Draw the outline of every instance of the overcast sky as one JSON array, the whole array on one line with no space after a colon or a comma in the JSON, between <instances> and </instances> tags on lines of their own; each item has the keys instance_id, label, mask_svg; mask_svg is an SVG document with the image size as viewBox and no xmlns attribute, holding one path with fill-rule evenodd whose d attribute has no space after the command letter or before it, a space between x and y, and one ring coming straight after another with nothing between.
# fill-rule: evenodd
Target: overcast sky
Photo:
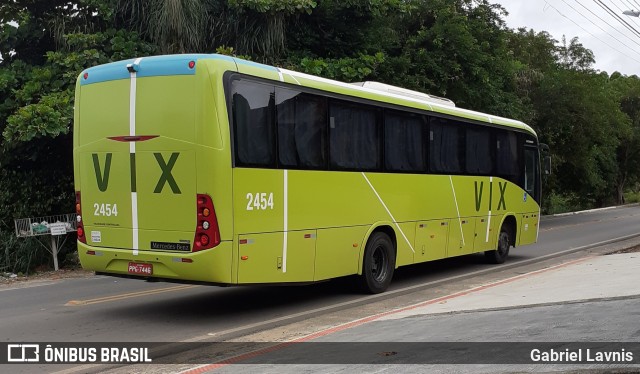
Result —
<instances>
[{"instance_id":1,"label":"overcast sky","mask_svg":"<svg viewBox=\"0 0 640 374\"><path fill-rule=\"evenodd\" d=\"M533 29L537 31L547 31L559 42L564 34L568 41L573 37L577 36L582 44L594 52L596 63L594 68L610 73L618 71L626 75L640 75L640 18L627 16L621 13L625 10L640 10L640 0L492 0L500 4L510 13L506 20L508 27L513 28L524 27Z\"/></svg>"}]
</instances>

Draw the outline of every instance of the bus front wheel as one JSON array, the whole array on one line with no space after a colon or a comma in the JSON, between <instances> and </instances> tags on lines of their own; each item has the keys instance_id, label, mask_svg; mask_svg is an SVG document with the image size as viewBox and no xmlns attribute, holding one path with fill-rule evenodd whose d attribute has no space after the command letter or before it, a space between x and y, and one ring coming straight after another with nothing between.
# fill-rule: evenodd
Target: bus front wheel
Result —
<instances>
[{"instance_id":1,"label":"bus front wheel","mask_svg":"<svg viewBox=\"0 0 640 374\"><path fill-rule=\"evenodd\" d=\"M388 287L391 281L394 271L396 258L393 243L387 234L380 232L375 232L369 239L366 246L364 254L362 274L359 279L360 287L364 292L374 294L384 292Z\"/></svg>"},{"instance_id":2,"label":"bus front wheel","mask_svg":"<svg viewBox=\"0 0 640 374\"><path fill-rule=\"evenodd\" d=\"M495 264L500 264L504 263L509 254L510 244L512 241L510 227L503 225L498 238L497 249L495 250L485 252L485 257L488 262Z\"/></svg>"}]
</instances>

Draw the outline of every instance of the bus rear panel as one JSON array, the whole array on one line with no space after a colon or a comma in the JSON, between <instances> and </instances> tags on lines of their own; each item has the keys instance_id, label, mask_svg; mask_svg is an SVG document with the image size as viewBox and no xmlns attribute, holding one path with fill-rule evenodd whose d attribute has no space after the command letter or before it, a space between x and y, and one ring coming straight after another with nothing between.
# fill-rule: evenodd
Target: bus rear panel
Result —
<instances>
[{"instance_id":1,"label":"bus rear panel","mask_svg":"<svg viewBox=\"0 0 640 374\"><path fill-rule=\"evenodd\" d=\"M222 113L218 113L215 88L210 70L215 64L236 67L227 59L199 61L198 56L165 56L124 61L91 68L81 74L77 82L74 139L75 181L79 226L79 257L84 268L106 273L180 280L231 283L232 231L230 191L231 187L230 169L231 162L224 136L228 137L227 131L218 126L218 116L227 117L222 101Z\"/></svg>"}]
</instances>

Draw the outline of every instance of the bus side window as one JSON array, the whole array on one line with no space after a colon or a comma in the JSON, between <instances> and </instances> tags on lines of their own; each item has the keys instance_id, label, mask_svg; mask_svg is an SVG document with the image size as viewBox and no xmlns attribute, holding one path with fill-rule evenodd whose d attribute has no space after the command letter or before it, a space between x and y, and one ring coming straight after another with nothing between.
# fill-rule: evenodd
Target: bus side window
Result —
<instances>
[{"instance_id":1,"label":"bus side window","mask_svg":"<svg viewBox=\"0 0 640 374\"><path fill-rule=\"evenodd\" d=\"M273 110L274 86L259 83L240 80L236 80L232 84L233 114L236 161L239 166L252 166L275 167L275 131L273 121Z\"/></svg>"},{"instance_id":2,"label":"bus side window","mask_svg":"<svg viewBox=\"0 0 640 374\"><path fill-rule=\"evenodd\" d=\"M385 161L385 169L390 171L419 172L425 171L425 146L423 136L423 131L425 127L424 116L390 110L386 110L384 123Z\"/></svg>"},{"instance_id":3,"label":"bus side window","mask_svg":"<svg viewBox=\"0 0 640 374\"><path fill-rule=\"evenodd\" d=\"M323 169L326 165L326 145L327 101L325 97L304 93L298 91L276 87L276 118L278 130L278 147L279 163L283 167L310 169Z\"/></svg>"},{"instance_id":4,"label":"bus side window","mask_svg":"<svg viewBox=\"0 0 640 374\"><path fill-rule=\"evenodd\" d=\"M330 163L332 168L340 170L375 170L380 169L380 135L377 118L377 111L372 107L366 105L349 103L331 99L330 103L329 132Z\"/></svg>"},{"instance_id":5,"label":"bus side window","mask_svg":"<svg viewBox=\"0 0 640 374\"><path fill-rule=\"evenodd\" d=\"M491 134L489 128L467 128L466 147L466 168L467 174L474 175L489 175L493 174L493 150L491 146ZM468 124L468 126L473 126L472 124Z\"/></svg>"},{"instance_id":6,"label":"bus side window","mask_svg":"<svg viewBox=\"0 0 640 374\"><path fill-rule=\"evenodd\" d=\"M429 137L430 141L430 171L438 173L459 173L462 171L461 160L461 155L464 145L461 141L463 138L461 129L451 121L433 117L430 122L430 133Z\"/></svg>"},{"instance_id":7,"label":"bus side window","mask_svg":"<svg viewBox=\"0 0 640 374\"><path fill-rule=\"evenodd\" d=\"M518 141L516 133L507 131L498 131L496 138L496 153L497 175L514 183L519 184L519 167L520 163L518 155Z\"/></svg>"},{"instance_id":8,"label":"bus side window","mask_svg":"<svg viewBox=\"0 0 640 374\"><path fill-rule=\"evenodd\" d=\"M524 155L525 159L524 186L525 191L530 195L536 197L536 181L538 162L537 163L538 157L536 148L525 147Z\"/></svg>"}]
</instances>

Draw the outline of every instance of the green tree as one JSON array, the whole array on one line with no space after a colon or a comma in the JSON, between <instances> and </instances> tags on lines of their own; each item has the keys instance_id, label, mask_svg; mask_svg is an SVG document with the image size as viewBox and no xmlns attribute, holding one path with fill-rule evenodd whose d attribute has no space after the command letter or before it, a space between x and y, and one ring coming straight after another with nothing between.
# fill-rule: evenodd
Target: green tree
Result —
<instances>
[{"instance_id":1,"label":"green tree","mask_svg":"<svg viewBox=\"0 0 640 374\"><path fill-rule=\"evenodd\" d=\"M624 193L628 186L637 184L640 180L640 79L636 76L627 77L623 76L618 73L614 73L610 78L609 87L611 93L617 100L620 104L620 108L626 117L628 123L628 127L623 128L619 136L621 140L616 152L617 160L617 172L615 178L615 196L617 204L625 204Z\"/></svg>"},{"instance_id":2,"label":"green tree","mask_svg":"<svg viewBox=\"0 0 640 374\"><path fill-rule=\"evenodd\" d=\"M206 11L206 2L201 0L119 0L117 10L119 15L124 21L126 25L133 28L159 46L159 53L181 53L203 51L207 38L207 32L206 28L208 15Z\"/></svg>"},{"instance_id":3,"label":"green tree","mask_svg":"<svg viewBox=\"0 0 640 374\"><path fill-rule=\"evenodd\" d=\"M570 191L578 195L580 207L600 206L608 202L612 194L614 177L617 171L616 150L619 144L619 137L625 126L625 120L615 99L610 96L604 88L609 78L604 74L597 74L564 69L546 72L543 80L530 96L537 113L536 120L533 124L543 136L550 146L554 156L555 172L550 179L552 189L559 191Z\"/></svg>"},{"instance_id":4,"label":"green tree","mask_svg":"<svg viewBox=\"0 0 640 374\"><path fill-rule=\"evenodd\" d=\"M13 228L13 218L49 215L73 211L74 195L72 176L72 129L74 88L77 77L83 69L94 65L155 52L155 48L141 40L137 33L113 28L115 13L109 1L83 0L74 2L18 0L0 6L0 52L3 58L0 64L0 206L0 230L7 232Z\"/></svg>"},{"instance_id":5,"label":"green tree","mask_svg":"<svg viewBox=\"0 0 640 374\"><path fill-rule=\"evenodd\" d=\"M567 45L566 39L563 35L562 44L557 49L558 58L561 65L567 69L573 70L592 71L592 67L595 62L594 55L592 51L584 47L579 41L577 37L573 37Z\"/></svg>"},{"instance_id":6,"label":"green tree","mask_svg":"<svg viewBox=\"0 0 640 374\"><path fill-rule=\"evenodd\" d=\"M118 17L124 20L126 26L134 29L153 43L158 45L161 53L212 52L221 46L230 47L239 54L248 55L260 60L273 62L284 52L287 38L286 24L287 20L302 13L309 13L317 4L312 0L130 0L118 0Z\"/></svg>"}]
</instances>

